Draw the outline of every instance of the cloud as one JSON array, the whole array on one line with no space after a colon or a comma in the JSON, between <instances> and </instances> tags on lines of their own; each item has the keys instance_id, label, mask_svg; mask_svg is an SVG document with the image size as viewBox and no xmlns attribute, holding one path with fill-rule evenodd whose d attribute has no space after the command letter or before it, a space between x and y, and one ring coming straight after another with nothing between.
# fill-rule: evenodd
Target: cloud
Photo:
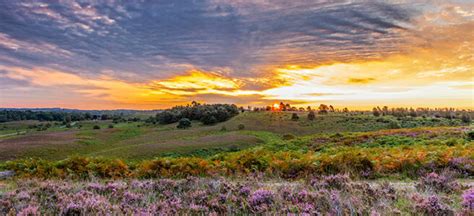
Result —
<instances>
[{"instance_id":1,"label":"cloud","mask_svg":"<svg viewBox=\"0 0 474 216\"><path fill-rule=\"evenodd\" d=\"M376 80L375 78L349 78L347 82L350 84L366 84L372 82Z\"/></svg>"},{"instance_id":2,"label":"cloud","mask_svg":"<svg viewBox=\"0 0 474 216\"><path fill-rule=\"evenodd\" d=\"M446 81L459 82L472 79L474 56L474 4L467 2L438 2L433 4L420 1L365 2L355 1L226 1L216 0L194 1L125 1L45 1L11 1L3 3L0 9L0 68L9 72L0 74L3 83L28 91L43 91L42 97L58 88L65 89L77 99L98 104L105 99L111 106L162 106L167 103L176 104L195 98L214 100L218 99L257 103L283 99L297 102L308 101L346 101L366 95L370 98L389 98L394 94L405 94ZM15 94L11 91L0 96L11 101ZM381 94L371 94L372 90Z\"/></svg>"}]
</instances>

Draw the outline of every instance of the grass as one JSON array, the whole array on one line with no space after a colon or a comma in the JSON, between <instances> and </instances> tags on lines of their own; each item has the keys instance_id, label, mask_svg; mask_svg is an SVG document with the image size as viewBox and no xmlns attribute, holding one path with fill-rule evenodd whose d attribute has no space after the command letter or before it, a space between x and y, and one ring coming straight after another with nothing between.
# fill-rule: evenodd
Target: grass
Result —
<instances>
[{"instance_id":1,"label":"grass","mask_svg":"<svg viewBox=\"0 0 474 216\"><path fill-rule=\"evenodd\" d=\"M236 151L257 146L261 146L274 151L319 151L341 143L359 139L366 132L377 131L389 129L390 122L397 121L401 126L418 128L422 126L428 128L450 125L459 126L460 122L456 120L406 117L398 119L391 116L375 117L371 115L334 113L326 115L318 115L314 121L310 121L306 118L307 112L297 112L300 117L299 121L291 121L291 112L245 112L228 121L211 126L205 126L196 121L191 128L184 130L176 129L176 124L164 125L146 125L142 122L128 122L114 124L110 121L90 121L76 122L72 128L68 128L52 123L50 128L45 131L30 130L31 125L46 124L38 121L11 122L0 124L0 134L7 134L13 131L25 130L25 134L14 134L0 138L0 161L33 157L54 160L64 159L73 155L94 156L99 156L137 161L162 156L193 156L208 157L219 153ZM408 145L421 142L427 142L428 138L415 138L397 135L383 135L356 145L367 148L380 146L401 145ZM451 146L464 141L458 137L450 136L438 139L434 137L429 139L431 143L442 142L450 142ZM327 137L341 134L344 138L340 141ZM93 130L94 125L100 126L101 130ZM239 125L245 125L244 130L239 130ZM319 139L324 143L313 142ZM111 123L114 127L108 128ZM221 130L224 126L227 130Z\"/></svg>"}]
</instances>

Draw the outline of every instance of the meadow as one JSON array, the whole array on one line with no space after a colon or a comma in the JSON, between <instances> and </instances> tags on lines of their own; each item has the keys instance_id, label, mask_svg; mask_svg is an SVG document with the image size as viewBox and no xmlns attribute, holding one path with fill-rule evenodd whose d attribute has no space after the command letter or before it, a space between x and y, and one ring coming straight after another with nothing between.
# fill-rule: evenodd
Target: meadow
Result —
<instances>
[{"instance_id":1,"label":"meadow","mask_svg":"<svg viewBox=\"0 0 474 216\"><path fill-rule=\"evenodd\" d=\"M19 121L0 123L0 169L14 171L15 176L1 181L1 214L81 215L100 214L122 215L189 214L288 214L385 215L389 214L470 215L474 207L474 134L471 124L460 119L429 116L412 116L376 115L366 112L330 112L326 114L317 114L314 120L307 119L307 111L272 112L268 111L242 112L226 121L208 125L196 120L191 120L192 127L184 129L176 128L179 123L161 124L148 120L128 121L96 120L74 121L66 126L57 122Z\"/></svg>"}]
</instances>

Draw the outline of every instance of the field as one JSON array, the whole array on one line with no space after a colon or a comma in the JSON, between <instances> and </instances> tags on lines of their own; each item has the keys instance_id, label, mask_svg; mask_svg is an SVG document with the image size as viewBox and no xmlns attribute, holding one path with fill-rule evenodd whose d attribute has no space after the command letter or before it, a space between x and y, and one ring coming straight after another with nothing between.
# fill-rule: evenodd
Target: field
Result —
<instances>
[{"instance_id":1,"label":"field","mask_svg":"<svg viewBox=\"0 0 474 216\"><path fill-rule=\"evenodd\" d=\"M54 215L122 214L261 214L332 214L343 215L356 214L371 215L403 214L448 215L452 214L469 215L474 208L473 188L474 152L472 126L457 119L426 117L412 117L376 116L366 113L331 113L317 116L314 120L307 120L307 112L262 112L243 112L227 121L207 126L192 120L192 127L178 130L175 123L162 125L143 121L134 121L114 123L110 120L73 122L68 127L52 122L46 130L39 130L34 125L45 125L47 122L29 121L0 123L0 169L15 171L15 178L2 181L0 186L2 205L0 209L1 214L33 213ZM291 120L293 113L300 118Z\"/></svg>"}]
</instances>

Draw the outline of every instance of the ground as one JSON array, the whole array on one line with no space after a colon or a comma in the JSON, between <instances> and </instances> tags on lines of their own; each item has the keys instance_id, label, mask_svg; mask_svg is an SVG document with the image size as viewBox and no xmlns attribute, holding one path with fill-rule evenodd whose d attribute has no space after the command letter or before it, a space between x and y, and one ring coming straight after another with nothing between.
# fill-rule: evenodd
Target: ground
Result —
<instances>
[{"instance_id":1,"label":"ground","mask_svg":"<svg viewBox=\"0 0 474 216\"><path fill-rule=\"evenodd\" d=\"M48 130L38 130L36 126L48 123L33 121L0 123L0 170L14 170L15 178L0 181L0 214L80 215L113 213L118 215L195 214L304 214L419 215L470 215L474 210L474 155L472 125L444 118L379 116L357 113L332 113L317 116L312 122L306 118L307 112L296 112L300 120L291 120L292 112L245 112L225 122L207 126L195 121L190 129L177 129L176 124L162 125L140 122L85 121L71 123L71 128L51 121ZM97 124L101 129L92 129Z\"/></svg>"},{"instance_id":2,"label":"ground","mask_svg":"<svg viewBox=\"0 0 474 216\"><path fill-rule=\"evenodd\" d=\"M192 127L185 130L177 129L175 124L165 125L146 125L142 122L121 123L115 124L110 121L95 121L75 122L73 127L69 128L51 123L52 127L44 131L29 129L29 125L47 124L45 122L25 121L4 123L0 124L0 161L33 157L56 160L66 158L74 155L115 157L130 160L150 159L157 156L170 155L211 155L217 152L232 151L265 144L267 136L279 138L286 134L298 136L304 136L325 133L373 131L390 128L390 121L397 121L402 126L408 127L461 125L458 120L415 118L406 118L398 120L391 116L379 117L363 114L338 114L318 115L314 122L306 119L307 112L297 112L301 119L297 121L291 121L291 112L245 112L225 122L210 126L205 126L198 122L194 122ZM94 125L98 125L102 128L98 130L92 129ZM245 125L243 130L238 129L238 125ZM107 128L112 124L114 128Z\"/></svg>"}]
</instances>

